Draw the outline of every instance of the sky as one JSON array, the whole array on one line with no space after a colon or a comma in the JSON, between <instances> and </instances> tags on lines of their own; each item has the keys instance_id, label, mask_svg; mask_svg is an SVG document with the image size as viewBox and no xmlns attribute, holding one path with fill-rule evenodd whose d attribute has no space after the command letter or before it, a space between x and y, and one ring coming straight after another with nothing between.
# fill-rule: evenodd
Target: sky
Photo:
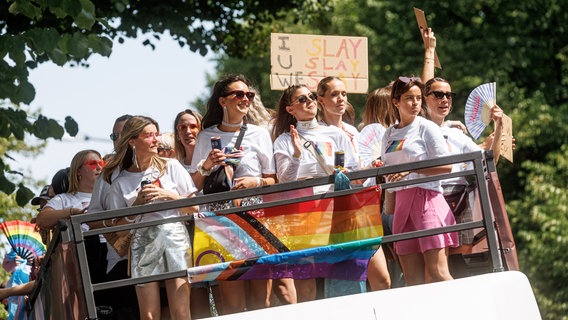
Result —
<instances>
[{"instance_id":1,"label":"sky","mask_svg":"<svg viewBox=\"0 0 568 320\"><path fill-rule=\"evenodd\" d=\"M36 97L29 107L34 110L40 108L43 115L56 120L62 125L66 116L71 116L78 123L79 133L74 139L66 135L62 140L49 139L47 145L42 154L32 159L16 156L16 163L11 164L12 168L17 168L32 175L35 180L43 179L49 183L53 175L56 171L69 165L73 156L79 151L86 149L95 149L103 155L112 152L112 143L109 137L115 119L123 114L144 115L154 118L159 124L162 132L172 132L175 115L189 106L191 100L209 93L205 80L206 74L214 72L215 63L210 60L212 56L204 57L190 51L187 47L182 48L168 36L163 36L154 49L142 45L143 39L126 40L123 44L115 43L110 58L92 55L88 62L91 67L60 67L51 63L45 63L30 72L29 80L36 88ZM34 191L37 195L41 187Z\"/></svg>"}]
</instances>

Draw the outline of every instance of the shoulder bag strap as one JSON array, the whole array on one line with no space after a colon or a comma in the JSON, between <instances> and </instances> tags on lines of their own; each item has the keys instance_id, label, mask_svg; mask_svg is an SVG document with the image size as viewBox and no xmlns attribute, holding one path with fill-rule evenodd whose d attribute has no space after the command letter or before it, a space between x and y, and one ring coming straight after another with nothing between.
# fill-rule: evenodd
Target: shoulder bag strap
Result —
<instances>
[{"instance_id":1,"label":"shoulder bag strap","mask_svg":"<svg viewBox=\"0 0 568 320\"><path fill-rule=\"evenodd\" d=\"M227 165L223 167L225 168L224 169L227 177L228 183L231 188L233 187L233 183L235 167L232 165ZM247 127L246 123L243 122L243 125L242 125L238 136L234 146L234 149L239 149L245 134Z\"/></svg>"},{"instance_id":2,"label":"shoulder bag strap","mask_svg":"<svg viewBox=\"0 0 568 320\"><path fill-rule=\"evenodd\" d=\"M243 122L243 124L241 127L240 132L237 139L235 144L234 147L235 149L239 149L241 144L244 137L244 135L247 129L247 124Z\"/></svg>"},{"instance_id":3,"label":"shoulder bag strap","mask_svg":"<svg viewBox=\"0 0 568 320\"><path fill-rule=\"evenodd\" d=\"M299 136L301 139L303 146L314 155L321 167L323 168L327 175L331 175L335 172L326 164L322 154L316 148L312 142L307 140L301 135L299 133Z\"/></svg>"}]
</instances>

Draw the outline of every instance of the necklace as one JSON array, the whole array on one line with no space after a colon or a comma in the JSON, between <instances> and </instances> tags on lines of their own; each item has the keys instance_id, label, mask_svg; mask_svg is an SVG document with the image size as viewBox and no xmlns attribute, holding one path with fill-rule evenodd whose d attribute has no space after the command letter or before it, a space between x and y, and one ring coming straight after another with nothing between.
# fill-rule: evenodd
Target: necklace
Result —
<instances>
[{"instance_id":1,"label":"necklace","mask_svg":"<svg viewBox=\"0 0 568 320\"><path fill-rule=\"evenodd\" d=\"M318 125L318 123L316 119L314 117L312 120L302 121L297 121L297 128L300 129L312 129L317 127Z\"/></svg>"},{"instance_id":2,"label":"necklace","mask_svg":"<svg viewBox=\"0 0 568 320\"><path fill-rule=\"evenodd\" d=\"M222 121L222 125L226 126L227 127L232 128L241 127L243 123L242 120L240 123L234 124L229 123L224 121Z\"/></svg>"}]
</instances>

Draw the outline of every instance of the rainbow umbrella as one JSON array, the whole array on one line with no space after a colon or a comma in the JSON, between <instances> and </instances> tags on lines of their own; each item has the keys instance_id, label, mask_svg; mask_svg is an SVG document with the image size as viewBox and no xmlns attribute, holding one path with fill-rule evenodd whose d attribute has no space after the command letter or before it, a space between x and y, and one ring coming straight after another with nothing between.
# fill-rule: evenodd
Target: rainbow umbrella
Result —
<instances>
[{"instance_id":1,"label":"rainbow umbrella","mask_svg":"<svg viewBox=\"0 0 568 320\"><path fill-rule=\"evenodd\" d=\"M35 229L35 224L26 221L16 220L1 222L0 227L13 250L22 258L27 260L29 264L33 264L34 260L45 254L46 248L43 242L42 242L40 234Z\"/></svg>"}]
</instances>

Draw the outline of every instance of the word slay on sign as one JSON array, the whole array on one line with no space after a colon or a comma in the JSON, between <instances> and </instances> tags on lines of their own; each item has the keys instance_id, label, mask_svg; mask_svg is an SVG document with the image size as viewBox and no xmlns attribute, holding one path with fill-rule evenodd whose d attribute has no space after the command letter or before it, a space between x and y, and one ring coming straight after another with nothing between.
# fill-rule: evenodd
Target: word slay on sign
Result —
<instances>
[{"instance_id":1,"label":"word slay on sign","mask_svg":"<svg viewBox=\"0 0 568 320\"><path fill-rule=\"evenodd\" d=\"M366 93L368 89L368 43L366 37L333 36L294 34L271 33L271 90L283 90L292 85L306 84L311 91L315 91L319 81L328 76L336 76L342 79L345 83L347 91L351 93Z\"/></svg>"}]
</instances>

